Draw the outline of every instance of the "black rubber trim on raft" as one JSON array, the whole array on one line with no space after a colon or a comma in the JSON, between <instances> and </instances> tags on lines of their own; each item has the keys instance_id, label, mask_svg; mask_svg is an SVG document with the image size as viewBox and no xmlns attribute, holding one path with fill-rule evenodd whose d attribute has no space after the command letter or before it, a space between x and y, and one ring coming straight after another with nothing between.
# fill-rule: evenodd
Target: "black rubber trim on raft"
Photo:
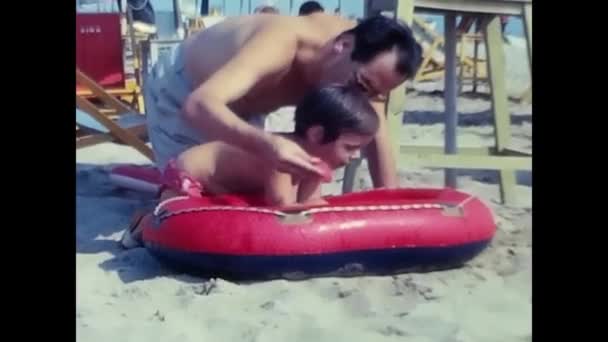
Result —
<instances>
[{"instance_id":1,"label":"black rubber trim on raft","mask_svg":"<svg viewBox=\"0 0 608 342\"><path fill-rule=\"evenodd\" d=\"M434 247L397 248L333 253L313 255L277 256L257 256L246 255L242 256L218 254L185 252L164 248L156 244L146 243L147 250L154 256L169 267L178 270L208 278L220 277L224 279L241 280L302 279L314 277L372 275L386 275L416 271L429 271L459 267L479 254L488 246L491 240L485 240L454 246Z\"/></svg>"}]
</instances>

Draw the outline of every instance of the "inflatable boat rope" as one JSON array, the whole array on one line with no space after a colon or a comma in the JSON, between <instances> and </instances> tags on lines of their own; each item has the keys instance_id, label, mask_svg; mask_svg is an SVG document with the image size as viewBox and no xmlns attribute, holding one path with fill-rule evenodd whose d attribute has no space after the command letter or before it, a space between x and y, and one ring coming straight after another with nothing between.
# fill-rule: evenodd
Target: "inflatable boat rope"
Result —
<instances>
[{"instance_id":1,"label":"inflatable boat rope","mask_svg":"<svg viewBox=\"0 0 608 342\"><path fill-rule=\"evenodd\" d=\"M174 197L161 202L154 210L154 215L158 223L159 223L173 216L195 212L214 211L239 211L270 214L283 218L294 217L307 217L316 213L344 212L345 211L391 211L425 209L443 209L447 215L462 216L461 210L464 205L476 197L471 195L455 205L449 204L425 203L401 205L371 205L349 206L323 207L313 208L295 213L290 213L277 210L255 207L231 206L209 206L179 210L172 212L166 212L161 208L171 202L190 198L185 196Z\"/></svg>"}]
</instances>

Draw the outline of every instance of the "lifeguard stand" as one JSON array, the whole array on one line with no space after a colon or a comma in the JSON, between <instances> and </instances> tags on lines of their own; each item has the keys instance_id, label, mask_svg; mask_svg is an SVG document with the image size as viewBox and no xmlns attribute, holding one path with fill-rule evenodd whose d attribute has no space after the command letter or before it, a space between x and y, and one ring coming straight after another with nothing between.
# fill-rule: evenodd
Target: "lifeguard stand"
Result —
<instances>
[{"instance_id":1,"label":"lifeguard stand","mask_svg":"<svg viewBox=\"0 0 608 342\"><path fill-rule=\"evenodd\" d=\"M365 0L365 15L371 15L381 13L397 17L412 25L415 11L445 15L445 77L444 99L445 107L445 139L443 148L431 146L402 146L399 142L399 135L401 130L406 99L406 89L404 84L391 92L387 104L387 115L393 143L399 166L403 168L415 166L445 168L445 186L457 188L456 169L475 169L498 170L500 174L500 192L503 203L511 204L515 202L516 170L532 171L531 154L511 149L511 136L510 117L505 86L505 67L500 15L521 16L524 20L530 68L532 63L532 0ZM482 31L484 35L488 62L488 77L490 86L495 137L495 146L491 148L469 148L458 151L456 136L458 114L456 109L457 95L457 78L456 15L474 15L483 18ZM351 192L358 162L347 166L344 179L343 192Z\"/></svg>"}]
</instances>

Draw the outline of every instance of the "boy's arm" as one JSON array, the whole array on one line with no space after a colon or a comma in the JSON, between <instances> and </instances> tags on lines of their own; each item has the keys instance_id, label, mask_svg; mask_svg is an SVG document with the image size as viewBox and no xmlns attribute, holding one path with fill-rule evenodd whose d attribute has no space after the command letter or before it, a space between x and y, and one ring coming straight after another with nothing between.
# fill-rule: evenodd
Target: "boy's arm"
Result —
<instances>
[{"instance_id":1,"label":"boy's arm","mask_svg":"<svg viewBox=\"0 0 608 342\"><path fill-rule=\"evenodd\" d=\"M321 188L322 180L319 178L313 177L315 178L309 178L301 181L298 187L297 196L297 203L305 205L322 205L328 203L321 197Z\"/></svg>"},{"instance_id":2,"label":"boy's arm","mask_svg":"<svg viewBox=\"0 0 608 342\"><path fill-rule=\"evenodd\" d=\"M378 115L379 123L378 129L373 140L369 145L365 147L364 151L367 158L371 177L375 188L385 187L386 188L394 188L398 187L398 183L396 163L394 153L391 145L390 134L387 119L385 114L386 110L386 104L381 96L370 100L372 106Z\"/></svg>"},{"instance_id":3,"label":"boy's arm","mask_svg":"<svg viewBox=\"0 0 608 342\"><path fill-rule=\"evenodd\" d=\"M285 206L295 204L297 199L292 182L292 177L288 174L274 170L270 174L266 183L264 192L266 204L270 206Z\"/></svg>"}]
</instances>

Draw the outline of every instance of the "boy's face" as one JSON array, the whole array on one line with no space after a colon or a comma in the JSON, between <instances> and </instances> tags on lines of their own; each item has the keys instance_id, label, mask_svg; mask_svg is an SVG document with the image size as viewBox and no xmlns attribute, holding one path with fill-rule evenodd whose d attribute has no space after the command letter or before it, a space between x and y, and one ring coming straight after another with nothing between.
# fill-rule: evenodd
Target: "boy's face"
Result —
<instances>
[{"instance_id":1,"label":"boy's face","mask_svg":"<svg viewBox=\"0 0 608 342\"><path fill-rule=\"evenodd\" d=\"M316 144L314 151L311 151L314 155L320 158L328 164L333 170L347 165L350 161L356 157L361 148L370 143L374 136L363 135L351 133L343 133L334 141L323 144Z\"/></svg>"}]
</instances>

